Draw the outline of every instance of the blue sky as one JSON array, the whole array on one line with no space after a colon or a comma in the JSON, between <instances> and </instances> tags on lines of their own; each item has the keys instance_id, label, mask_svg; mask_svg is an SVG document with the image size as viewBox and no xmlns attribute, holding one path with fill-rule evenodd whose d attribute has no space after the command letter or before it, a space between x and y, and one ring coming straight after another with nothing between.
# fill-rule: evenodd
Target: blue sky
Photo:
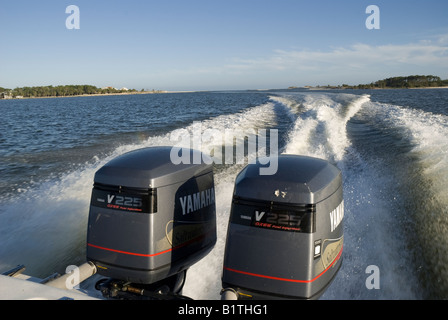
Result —
<instances>
[{"instance_id":1,"label":"blue sky","mask_svg":"<svg viewBox=\"0 0 448 320\"><path fill-rule=\"evenodd\" d=\"M292 86L366 83L393 76L417 74L433 74L448 79L448 0L411 1L393 0L329 0L317 1L283 0L172 1L114 0L67 1L59 0L26 1L16 0L2 3L0 14L0 28L2 35L0 46L0 87L12 88L26 86L74 84L169 90L207 90L277 88ZM367 18L366 7L372 4L380 8L380 30L368 30L364 24ZM65 11L70 4L80 8L80 30L67 30L65 23L68 16Z\"/></svg>"}]
</instances>

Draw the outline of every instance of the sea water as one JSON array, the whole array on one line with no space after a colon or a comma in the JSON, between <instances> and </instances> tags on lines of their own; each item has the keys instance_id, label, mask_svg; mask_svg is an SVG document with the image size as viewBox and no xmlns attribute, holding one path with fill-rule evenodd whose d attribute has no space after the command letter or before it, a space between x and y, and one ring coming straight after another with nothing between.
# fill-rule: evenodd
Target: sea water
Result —
<instances>
[{"instance_id":1,"label":"sea water","mask_svg":"<svg viewBox=\"0 0 448 320\"><path fill-rule=\"evenodd\" d=\"M2 119L0 126L0 271L22 264L26 265L28 274L43 278L54 272L64 273L66 266L84 263L88 213L94 173L104 164L123 153L145 147L175 144L170 138L178 130L193 131L199 121L201 130L214 129L225 131L278 129L279 152L319 157L327 160L342 169L345 201L343 266L321 299L427 299L448 298L448 125L448 89L423 89L418 90L289 90L204 92L13 100L0 100ZM235 177L244 167L244 163L214 165L218 232L217 243L209 255L189 269L183 294L196 299L219 299L225 238ZM379 271L379 286L373 289L367 283L372 265ZM209 150L214 146L203 144L204 149ZM89 285L84 290L95 290Z\"/></svg>"}]
</instances>

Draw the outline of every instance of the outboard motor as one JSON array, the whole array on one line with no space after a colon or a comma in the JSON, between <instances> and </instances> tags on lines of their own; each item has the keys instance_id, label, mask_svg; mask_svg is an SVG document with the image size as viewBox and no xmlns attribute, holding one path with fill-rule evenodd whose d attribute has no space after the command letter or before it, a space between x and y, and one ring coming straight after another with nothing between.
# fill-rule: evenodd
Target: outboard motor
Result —
<instances>
[{"instance_id":1,"label":"outboard motor","mask_svg":"<svg viewBox=\"0 0 448 320\"><path fill-rule=\"evenodd\" d=\"M278 159L278 170L273 176L259 175L260 164L251 164L245 167L236 178L226 243L222 278L223 298L244 299L317 299L326 289L337 273L342 263L343 237L343 207L342 176L340 170L326 161L309 157L290 155L281 155Z\"/></svg>"},{"instance_id":2,"label":"outboard motor","mask_svg":"<svg viewBox=\"0 0 448 320\"><path fill-rule=\"evenodd\" d=\"M87 259L96 265L98 273L111 279L100 283L97 287L106 297L125 298L133 294L154 298L161 297L161 293L175 294L180 292L188 268L209 253L216 241L216 216L213 172L212 165L203 163L197 164L174 164L171 160L172 147L153 147L130 152L116 158L99 169L95 174L88 223L87 248ZM195 150L182 149L182 152L190 152L190 159L203 159L204 155Z\"/></svg>"}]
</instances>

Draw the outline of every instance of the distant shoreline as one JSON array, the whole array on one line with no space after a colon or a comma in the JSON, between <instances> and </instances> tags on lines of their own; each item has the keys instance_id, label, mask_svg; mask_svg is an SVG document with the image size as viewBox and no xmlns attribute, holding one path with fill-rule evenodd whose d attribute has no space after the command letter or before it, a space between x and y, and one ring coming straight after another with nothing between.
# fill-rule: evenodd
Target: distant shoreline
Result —
<instances>
[{"instance_id":1,"label":"distant shoreline","mask_svg":"<svg viewBox=\"0 0 448 320\"><path fill-rule=\"evenodd\" d=\"M318 86L316 87L303 87L304 89L313 90L408 90L437 89L448 89L448 86L430 87L423 87L403 88L395 88L391 87L381 88L367 88L347 87L327 86Z\"/></svg>"},{"instance_id":2,"label":"distant shoreline","mask_svg":"<svg viewBox=\"0 0 448 320\"><path fill-rule=\"evenodd\" d=\"M14 100L37 99L67 98L82 97L114 96L136 95L149 94L158 94L181 93L185 93L202 92L200 91L174 91L158 90L156 91L137 91L127 92L105 93L84 94L78 95L54 96L42 96L22 97L18 97L0 98L0 100ZM437 89L448 89L448 86L426 87L399 88L388 87L384 88L360 88L353 86L344 87L338 86L307 86L303 87L290 87L286 89L299 89L297 88L306 89L311 91L318 90L414 90ZM269 91L269 88L264 90Z\"/></svg>"},{"instance_id":3,"label":"distant shoreline","mask_svg":"<svg viewBox=\"0 0 448 320\"><path fill-rule=\"evenodd\" d=\"M110 93L106 93L100 94L102 93L90 94L75 95L57 96L45 96L35 97L37 96L29 97L16 97L6 98L0 99L1 100L16 100L37 99L41 99L64 98L87 97L104 96L108 96L131 95L154 94L182 93L195 92L197 91L154 91L156 92L151 91L147 91L141 92L142 91L138 91L136 92L132 92Z\"/></svg>"},{"instance_id":4,"label":"distant shoreline","mask_svg":"<svg viewBox=\"0 0 448 320\"><path fill-rule=\"evenodd\" d=\"M105 87L99 88L92 85L58 85L56 86L51 85L47 86L43 86L23 87L11 89L0 87L0 99L4 100L15 99L53 98L68 97L102 96L117 95L151 94L158 94L178 92L188 92L186 91L171 91L156 89L149 90L142 89L140 92L135 89L129 89L124 87L120 89L112 87Z\"/></svg>"},{"instance_id":5,"label":"distant shoreline","mask_svg":"<svg viewBox=\"0 0 448 320\"><path fill-rule=\"evenodd\" d=\"M408 88L412 90L419 89L448 89L448 86L443 86L439 87L424 87Z\"/></svg>"}]
</instances>

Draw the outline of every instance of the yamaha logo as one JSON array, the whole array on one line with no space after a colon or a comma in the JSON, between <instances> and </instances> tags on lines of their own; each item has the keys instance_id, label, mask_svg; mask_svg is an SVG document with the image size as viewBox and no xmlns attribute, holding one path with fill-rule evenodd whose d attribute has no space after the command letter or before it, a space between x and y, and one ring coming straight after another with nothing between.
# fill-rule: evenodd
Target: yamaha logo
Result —
<instances>
[{"instance_id":1,"label":"yamaha logo","mask_svg":"<svg viewBox=\"0 0 448 320\"><path fill-rule=\"evenodd\" d=\"M206 190L185 196L179 198L180 203L182 208L182 214L185 215L196 211L215 203L215 198L214 187Z\"/></svg>"}]
</instances>

